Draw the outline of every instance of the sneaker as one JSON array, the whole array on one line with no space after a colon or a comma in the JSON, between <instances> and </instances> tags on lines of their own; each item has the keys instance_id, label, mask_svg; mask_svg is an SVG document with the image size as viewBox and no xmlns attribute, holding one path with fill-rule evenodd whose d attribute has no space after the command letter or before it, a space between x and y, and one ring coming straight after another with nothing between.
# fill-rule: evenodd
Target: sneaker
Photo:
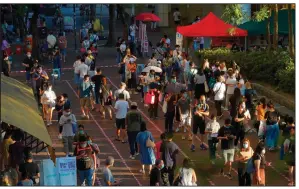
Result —
<instances>
[{"instance_id":1,"label":"sneaker","mask_svg":"<svg viewBox=\"0 0 299 189\"><path fill-rule=\"evenodd\" d=\"M220 175L225 176L224 173L223 168L221 168L220 173Z\"/></svg>"},{"instance_id":2,"label":"sneaker","mask_svg":"<svg viewBox=\"0 0 299 189\"><path fill-rule=\"evenodd\" d=\"M129 158L133 160L135 159L135 157L131 155L130 156Z\"/></svg>"},{"instance_id":3,"label":"sneaker","mask_svg":"<svg viewBox=\"0 0 299 189\"><path fill-rule=\"evenodd\" d=\"M86 118L89 119L89 115L86 115Z\"/></svg>"},{"instance_id":4,"label":"sneaker","mask_svg":"<svg viewBox=\"0 0 299 189\"><path fill-rule=\"evenodd\" d=\"M81 117L84 118L87 116L84 114L82 114Z\"/></svg>"},{"instance_id":5,"label":"sneaker","mask_svg":"<svg viewBox=\"0 0 299 189\"><path fill-rule=\"evenodd\" d=\"M138 156L139 155L138 151L136 154L135 152L135 156Z\"/></svg>"},{"instance_id":6,"label":"sneaker","mask_svg":"<svg viewBox=\"0 0 299 189\"><path fill-rule=\"evenodd\" d=\"M129 91L129 94L132 94L132 91Z\"/></svg>"},{"instance_id":7,"label":"sneaker","mask_svg":"<svg viewBox=\"0 0 299 189\"><path fill-rule=\"evenodd\" d=\"M222 110L227 111L228 111L228 108L225 108Z\"/></svg>"},{"instance_id":8,"label":"sneaker","mask_svg":"<svg viewBox=\"0 0 299 189\"><path fill-rule=\"evenodd\" d=\"M175 132L179 132L180 131L179 126L175 131Z\"/></svg>"},{"instance_id":9,"label":"sneaker","mask_svg":"<svg viewBox=\"0 0 299 189\"><path fill-rule=\"evenodd\" d=\"M185 140L185 136L182 136L182 140Z\"/></svg>"},{"instance_id":10,"label":"sneaker","mask_svg":"<svg viewBox=\"0 0 299 189\"><path fill-rule=\"evenodd\" d=\"M228 177L228 179L232 180L233 177L232 176L230 173L228 173L224 176Z\"/></svg>"},{"instance_id":11,"label":"sneaker","mask_svg":"<svg viewBox=\"0 0 299 189\"><path fill-rule=\"evenodd\" d=\"M143 174L145 174L145 170L140 169L142 170L138 171Z\"/></svg>"},{"instance_id":12,"label":"sneaker","mask_svg":"<svg viewBox=\"0 0 299 189\"><path fill-rule=\"evenodd\" d=\"M190 151L191 150L193 153L195 150L195 145L193 144L192 143Z\"/></svg>"}]
</instances>

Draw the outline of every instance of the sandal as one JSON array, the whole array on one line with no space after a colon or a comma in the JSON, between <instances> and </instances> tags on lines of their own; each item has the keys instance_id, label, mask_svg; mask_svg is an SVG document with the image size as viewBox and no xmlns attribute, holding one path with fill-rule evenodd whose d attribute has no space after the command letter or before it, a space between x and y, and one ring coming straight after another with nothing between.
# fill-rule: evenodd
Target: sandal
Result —
<instances>
[{"instance_id":1,"label":"sandal","mask_svg":"<svg viewBox=\"0 0 299 189\"><path fill-rule=\"evenodd\" d=\"M129 141L122 141L123 144L127 143Z\"/></svg>"}]
</instances>

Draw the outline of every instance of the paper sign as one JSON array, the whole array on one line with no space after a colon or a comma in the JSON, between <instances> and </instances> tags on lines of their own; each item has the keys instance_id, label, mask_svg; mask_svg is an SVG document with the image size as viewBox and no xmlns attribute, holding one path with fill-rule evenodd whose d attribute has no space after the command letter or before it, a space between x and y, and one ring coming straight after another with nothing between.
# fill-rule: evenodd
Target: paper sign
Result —
<instances>
[{"instance_id":1,"label":"paper sign","mask_svg":"<svg viewBox=\"0 0 299 189\"><path fill-rule=\"evenodd\" d=\"M57 163L58 171L59 173L63 173L67 172L68 173L74 171L76 171L76 158L74 157L67 157L63 158L57 158Z\"/></svg>"}]
</instances>

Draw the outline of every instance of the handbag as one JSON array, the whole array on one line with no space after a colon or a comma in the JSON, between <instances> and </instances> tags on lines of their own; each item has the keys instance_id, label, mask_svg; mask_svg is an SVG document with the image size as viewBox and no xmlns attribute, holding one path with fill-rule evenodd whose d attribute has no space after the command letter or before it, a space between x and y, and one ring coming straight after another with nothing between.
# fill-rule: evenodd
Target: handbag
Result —
<instances>
[{"instance_id":1,"label":"handbag","mask_svg":"<svg viewBox=\"0 0 299 189\"><path fill-rule=\"evenodd\" d=\"M149 136L146 142L146 147L150 148L154 148L155 147L155 143L152 141L151 140Z\"/></svg>"},{"instance_id":2,"label":"handbag","mask_svg":"<svg viewBox=\"0 0 299 189\"><path fill-rule=\"evenodd\" d=\"M167 111L167 102L164 100L162 108L163 113L166 113Z\"/></svg>"},{"instance_id":3,"label":"handbag","mask_svg":"<svg viewBox=\"0 0 299 189\"><path fill-rule=\"evenodd\" d=\"M209 91L209 87L206 81L204 82L205 92L208 93Z\"/></svg>"}]
</instances>

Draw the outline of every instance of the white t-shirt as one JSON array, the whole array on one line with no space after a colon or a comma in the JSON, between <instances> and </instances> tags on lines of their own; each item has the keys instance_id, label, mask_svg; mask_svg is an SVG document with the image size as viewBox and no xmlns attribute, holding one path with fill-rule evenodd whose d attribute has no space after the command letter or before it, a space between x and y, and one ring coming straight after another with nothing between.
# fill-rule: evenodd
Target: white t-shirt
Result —
<instances>
[{"instance_id":1,"label":"white t-shirt","mask_svg":"<svg viewBox=\"0 0 299 189\"><path fill-rule=\"evenodd\" d=\"M52 90L46 90L43 94L41 98L42 104L55 105L56 95L54 91Z\"/></svg>"},{"instance_id":2,"label":"white t-shirt","mask_svg":"<svg viewBox=\"0 0 299 189\"><path fill-rule=\"evenodd\" d=\"M193 183L192 182L192 178L194 170L192 168L186 169L188 168L180 168L179 171L180 175L182 178L180 185L181 186L192 186L195 184Z\"/></svg>"},{"instance_id":3,"label":"white t-shirt","mask_svg":"<svg viewBox=\"0 0 299 189\"><path fill-rule=\"evenodd\" d=\"M136 30L138 27L134 24L135 25L131 25L130 28L130 34L131 36L135 36Z\"/></svg>"},{"instance_id":4,"label":"white t-shirt","mask_svg":"<svg viewBox=\"0 0 299 189\"><path fill-rule=\"evenodd\" d=\"M47 38L48 46L49 48L53 48L55 46L56 42L57 41L55 36L53 35L48 35Z\"/></svg>"},{"instance_id":5,"label":"white t-shirt","mask_svg":"<svg viewBox=\"0 0 299 189\"><path fill-rule=\"evenodd\" d=\"M214 86L213 90L214 92L215 94L216 92L214 99L217 100L224 100L225 94L226 86L225 84L221 82L217 82Z\"/></svg>"},{"instance_id":6,"label":"white t-shirt","mask_svg":"<svg viewBox=\"0 0 299 189\"><path fill-rule=\"evenodd\" d=\"M79 73L81 78L85 78L83 77L88 74L89 68L86 64L83 63L81 64L77 67L78 73Z\"/></svg>"},{"instance_id":7,"label":"white t-shirt","mask_svg":"<svg viewBox=\"0 0 299 189\"><path fill-rule=\"evenodd\" d=\"M227 94L234 94L234 89L236 88L237 82L236 78L232 77L234 78L229 78L231 77L227 78L226 83L226 84L233 85L235 86L227 86Z\"/></svg>"},{"instance_id":8,"label":"white t-shirt","mask_svg":"<svg viewBox=\"0 0 299 189\"><path fill-rule=\"evenodd\" d=\"M121 44L120 46L120 50L121 52L125 52L126 48L126 44Z\"/></svg>"},{"instance_id":9,"label":"white t-shirt","mask_svg":"<svg viewBox=\"0 0 299 189\"><path fill-rule=\"evenodd\" d=\"M212 137L216 137L218 136L218 132L220 128L220 124L217 121L213 120L209 122L208 122L206 126L206 131L208 131L212 133L208 133L207 138L209 140L213 139L212 138Z\"/></svg>"},{"instance_id":10,"label":"white t-shirt","mask_svg":"<svg viewBox=\"0 0 299 189\"><path fill-rule=\"evenodd\" d=\"M114 95L115 99L117 99L119 94L122 94L120 93L124 94L124 100L129 100L130 99L130 95L128 91L124 89L119 89L115 91Z\"/></svg>"},{"instance_id":11,"label":"white t-shirt","mask_svg":"<svg viewBox=\"0 0 299 189\"><path fill-rule=\"evenodd\" d=\"M63 114L60 119L58 124L63 126L62 135L63 136L74 136L72 125L73 123L74 125L77 121L76 118L74 114L66 115Z\"/></svg>"},{"instance_id":12,"label":"white t-shirt","mask_svg":"<svg viewBox=\"0 0 299 189\"><path fill-rule=\"evenodd\" d=\"M117 119L121 119L126 118L126 115L129 108L129 105L127 101L123 100L118 100L117 102L116 100L115 107L113 108L117 109L116 113L116 117Z\"/></svg>"},{"instance_id":13,"label":"white t-shirt","mask_svg":"<svg viewBox=\"0 0 299 189\"><path fill-rule=\"evenodd\" d=\"M181 17L181 13L178 11L176 11L173 13L174 21L179 21L182 20L178 17Z\"/></svg>"},{"instance_id":14,"label":"white t-shirt","mask_svg":"<svg viewBox=\"0 0 299 189\"><path fill-rule=\"evenodd\" d=\"M81 63L81 60L76 60L78 61L75 61L73 65L74 71L74 73L78 74L79 72L78 71L78 67Z\"/></svg>"}]
</instances>

